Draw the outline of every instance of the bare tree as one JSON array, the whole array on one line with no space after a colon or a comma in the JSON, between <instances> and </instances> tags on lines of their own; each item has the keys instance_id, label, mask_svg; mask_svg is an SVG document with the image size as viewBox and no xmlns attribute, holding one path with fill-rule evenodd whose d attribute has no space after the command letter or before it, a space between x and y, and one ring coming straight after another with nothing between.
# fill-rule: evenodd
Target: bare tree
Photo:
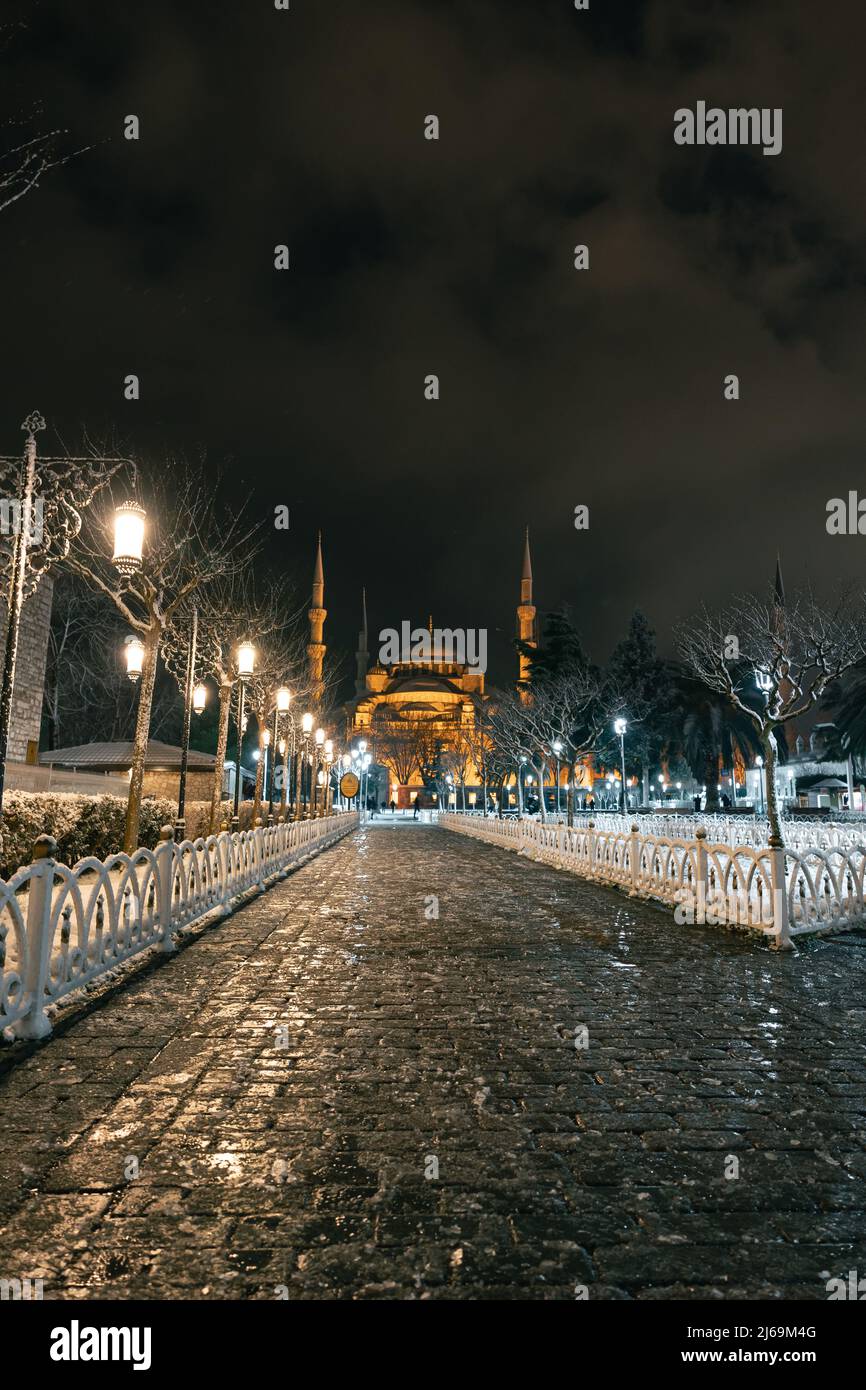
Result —
<instances>
[{"instance_id":1,"label":"bare tree","mask_svg":"<svg viewBox=\"0 0 866 1390\"><path fill-rule=\"evenodd\" d=\"M473 722L463 730L463 738L468 748L472 764L482 783L483 807L486 816L491 785L498 785L500 793L499 800L500 815L502 808L502 786L507 770L507 760L497 748L494 733L494 718L501 696L498 692L490 691L473 697Z\"/></svg>"},{"instance_id":2,"label":"bare tree","mask_svg":"<svg viewBox=\"0 0 866 1390\"><path fill-rule=\"evenodd\" d=\"M131 461L102 455L92 448L84 457L46 457L38 453L36 436L47 427L41 413L34 411L25 419L21 427L26 436L22 456L0 458L0 501L4 534L0 539L0 575L5 582L6 598L2 620L4 631L2 673L0 680L0 841L2 837L2 802L22 609L25 599L34 592L44 574L59 561L63 560L82 525L82 513L91 506L96 495L108 486L111 478Z\"/></svg>"},{"instance_id":3,"label":"bare tree","mask_svg":"<svg viewBox=\"0 0 866 1390\"><path fill-rule=\"evenodd\" d=\"M60 574L54 588L43 705L49 749L86 742L130 739L135 723L136 686L129 680L122 660L123 640L129 629L112 604L72 574ZM173 737L181 712L176 690L166 671L159 671L155 685L150 731L151 738Z\"/></svg>"},{"instance_id":4,"label":"bare tree","mask_svg":"<svg viewBox=\"0 0 866 1390\"><path fill-rule=\"evenodd\" d=\"M418 719L396 717L377 727L375 737L376 758L391 770L400 786L408 786L416 772L420 772L431 752L428 726Z\"/></svg>"},{"instance_id":5,"label":"bare tree","mask_svg":"<svg viewBox=\"0 0 866 1390\"><path fill-rule=\"evenodd\" d=\"M139 634L144 650L124 840L127 854L136 849L140 806L158 655L162 640L188 608L193 595L204 586L249 564L254 552L253 531L240 516L218 512L213 478L183 464L172 462L139 481L148 520L143 560L135 572L118 574L111 561L111 527L116 499L90 512L77 546L71 551L65 564L109 599L135 634Z\"/></svg>"},{"instance_id":6,"label":"bare tree","mask_svg":"<svg viewBox=\"0 0 866 1390\"><path fill-rule=\"evenodd\" d=\"M197 676L211 678L218 691L217 749L211 800L210 829L213 834L220 828L224 768L227 759L232 697L236 684L236 651L242 641L252 641L256 651L256 674L247 687L247 709L257 718L262 753L264 731L272 711L275 687L284 683L291 689L294 708L309 701L311 689L304 644L303 614L306 605L299 605L289 581L269 582L267 586L258 585L250 568L232 569L210 583L196 597L198 612ZM184 681L188 658L190 623L187 616L176 622L164 641L165 656L179 683ZM259 805L261 798L261 779L257 776Z\"/></svg>"},{"instance_id":7,"label":"bare tree","mask_svg":"<svg viewBox=\"0 0 866 1390\"><path fill-rule=\"evenodd\" d=\"M442 764L450 774L455 784L455 805L457 798L457 787L460 787L462 807L466 811L466 782L469 770L472 766L472 754L470 741L465 730L460 728L449 741L442 755Z\"/></svg>"},{"instance_id":8,"label":"bare tree","mask_svg":"<svg viewBox=\"0 0 866 1390\"><path fill-rule=\"evenodd\" d=\"M771 844L783 845L775 777L778 755L777 730L816 706L833 681L866 657L866 614L862 600L844 592L834 604L824 604L807 588L784 600L772 588L765 597L748 594L734 598L730 605L716 614L703 608L692 622L676 629L681 656L702 683L727 697L733 706L752 721L763 750Z\"/></svg>"},{"instance_id":9,"label":"bare tree","mask_svg":"<svg viewBox=\"0 0 866 1390\"><path fill-rule=\"evenodd\" d=\"M573 785L576 766L581 759L593 752L617 703L617 699L593 667L547 675L531 687L529 700L509 691L501 696L491 717L491 733L494 743L519 771L520 762L526 762L538 776L541 791L540 811L543 821L547 818L544 790L546 771L555 764L555 745L560 743L570 770L568 798L569 824L573 819Z\"/></svg>"},{"instance_id":10,"label":"bare tree","mask_svg":"<svg viewBox=\"0 0 866 1390\"><path fill-rule=\"evenodd\" d=\"M38 103L26 114L3 124L3 142L0 148L0 211L4 210L36 188L46 173L67 163L88 147L69 151L62 150L62 143L68 135L68 131L60 128L37 131L36 127L42 118L42 106ZM0 57L11 50L15 38L27 28L21 20L0 24Z\"/></svg>"}]
</instances>

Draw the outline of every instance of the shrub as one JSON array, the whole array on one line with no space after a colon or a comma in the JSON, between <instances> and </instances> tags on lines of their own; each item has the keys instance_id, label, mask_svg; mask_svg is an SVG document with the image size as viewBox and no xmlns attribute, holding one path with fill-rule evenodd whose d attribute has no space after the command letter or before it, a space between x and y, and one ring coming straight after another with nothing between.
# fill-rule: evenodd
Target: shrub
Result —
<instances>
[{"instance_id":1,"label":"shrub","mask_svg":"<svg viewBox=\"0 0 866 1390\"><path fill-rule=\"evenodd\" d=\"M70 865L91 854L101 859L122 849L126 804L126 799L108 795L90 796L73 793L32 793L11 790L4 799L2 873L7 877L19 867L32 862L34 842L40 834L47 833L58 842L57 859ZM176 805L166 799L144 798L141 806L139 844L152 849L158 843L162 826L174 823Z\"/></svg>"}]
</instances>

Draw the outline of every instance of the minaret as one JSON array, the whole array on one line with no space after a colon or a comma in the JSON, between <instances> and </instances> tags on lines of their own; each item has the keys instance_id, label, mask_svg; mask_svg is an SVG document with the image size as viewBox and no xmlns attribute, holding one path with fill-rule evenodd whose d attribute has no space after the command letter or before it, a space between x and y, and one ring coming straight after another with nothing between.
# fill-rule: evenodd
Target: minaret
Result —
<instances>
[{"instance_id":1,"label":"minaret","mask_svg":"<svg viewBox=\"0 0 866 1390\"><path fill-rule=\"evenodd\" d=\"M358 638L358 648L356 652L356 695L360 696L366 693L366 678L369 660L368 641L368 626L366 604L366 589L362 588L362 623Z\"/></svg>"},{"instance_id":2,"label":"minaret","mask_svg":"<svg viewBox=\"0 0 866 1390\"><path fill-rule=\"evenodd\" d=\"M532 574L528 526L526 530L520 593L520 602L517 608L518 636L521 641L535 645L535 627L536 609L533 604L532 583ZM519 682L529 681L530 673L530 659L521 653L519 657ZM527 692L522 692L525 698Z\"/></svg>"},{"instance_id":3,"label":"minaret","mask_svg":"<svg viewBox=\"0 0 866 1390\"><path fill-rule=\"evenodd\" d=\"M311 697L314 706L321 707L324 691L323 676L323 666L326 649L323 639L323 628L327 613L324 607L324 586L321 539L321 534L319 530L312 588L312 605L308 613L310 624L310 641L307 646L309 673L312 688Z\"/></svg>"}]
</instances>

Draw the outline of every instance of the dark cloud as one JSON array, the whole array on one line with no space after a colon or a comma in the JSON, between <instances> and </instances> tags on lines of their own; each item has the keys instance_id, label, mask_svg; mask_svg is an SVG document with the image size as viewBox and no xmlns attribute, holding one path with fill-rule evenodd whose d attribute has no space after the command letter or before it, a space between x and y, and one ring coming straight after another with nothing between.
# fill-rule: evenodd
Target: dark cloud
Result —
<instances>
[{"instance_id":1,"label":"dark cloud","mask_svg":"<svg viewBox=\"0 0 866 1390\"><path fill-rule=\"evenodd\" d=\"M863 573L858 542L825 536L825 500L859 484L866 415L863 333L866 215L862 191L860 54L866 19L852 4L834 27L803 0L599 3L579 13L565 0L536 3L298 0L286 15L258 6L55 2L33 8L31 30L14 43L14 82L2 88L8 113L34 94L75 143L93 148L0 218L5 448L15 444L19 416L37 404L63 432L114 425L144 450L199 452L231 462L229 488L263 517L282 501L292 508L292 531L272 537L269 560L308 581L315 528L325 531L328 640L353 648L360 585L366 581L374 625L426 617L498 631L491 650L498 670L508 669L523 524L531 524L539 605L569 599L595 653L605 656L639 602L663 633L701 599L764 582L779 545L792 580L808 566L816 580ZM774 159L752 150L678 148L673 142L673 110L696 102L784 107L784 152ZM142 377L141 403L122 402L122 378L132 370ZM141 142L122 140L123 116L141 116ZM274 245L291 247L289 274L273 271ZM591 271L573 270L572 248L590 245ZM440 375L442 400L424 402L423 378ZM739 374L741 401L723 401L722 379ZM426 114L440 115L441 141L422 139ZM573 531L576 504L590 505L590 532Z\"/></svg>"}]
</instances>

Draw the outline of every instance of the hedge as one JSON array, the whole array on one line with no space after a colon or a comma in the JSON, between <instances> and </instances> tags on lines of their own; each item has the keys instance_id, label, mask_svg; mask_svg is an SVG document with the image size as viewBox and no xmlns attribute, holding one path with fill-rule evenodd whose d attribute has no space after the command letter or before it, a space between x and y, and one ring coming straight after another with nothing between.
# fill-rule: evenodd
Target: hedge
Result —
<instances>
[{"instance_id":1,"label":"hedge","mask_svg":"<svg viewBox=\"0 0 866 1390\"><path fill-rule=\"evenodd\" d=\"M3 847L1 873L8 878L18 867L31 863L34 843L39 835L47 833L58 842L57 860L71 866L88 855L103 859L122 849L127 800L123 798L107 795L92 796L73 793L33 793L12 789L5 794L3 805L2 843ZM164 798L143 798L140 812L139 845L153 849L159 841L162 826L175 824L177 802ZM193 802L186 806L186 836L191 839L209 834L210 802ZM240 825L244 830L251 825L253 803L249 800L240 806ZM229 825L234 808L228 801L221 805L221 824Z\"/></svg>"}]
</instances>

